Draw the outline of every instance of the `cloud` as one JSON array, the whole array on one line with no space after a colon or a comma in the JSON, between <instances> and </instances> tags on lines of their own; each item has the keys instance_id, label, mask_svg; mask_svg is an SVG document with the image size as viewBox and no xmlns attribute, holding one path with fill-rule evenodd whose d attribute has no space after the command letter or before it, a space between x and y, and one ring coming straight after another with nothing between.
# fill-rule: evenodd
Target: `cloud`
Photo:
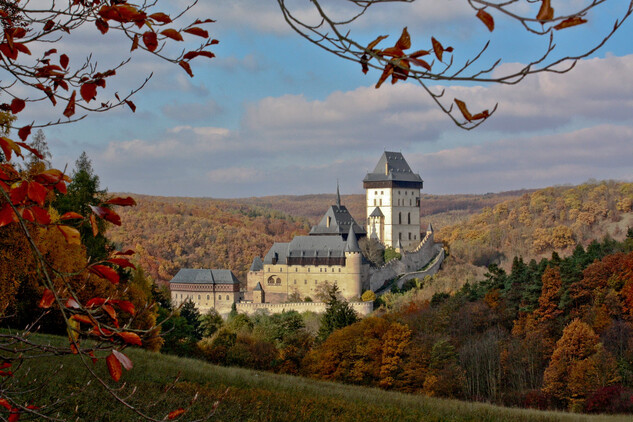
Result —
<instances>
[{"instance_id":1,"label":"cloud","mask_svg":"<svg viewBox=\"0 0 633 422\"><path fill-rule=\"evenodd\" d=\"M176 103L164 105L161 109L162 113L167 117L183 122L190 122L201 121L209 118L209 116L221 114L224 110L217 102L211 99L204 103Z\"/></svg>"},{"instance_id":2,"label":"cloud","mask_svg":"<svg viewBox=\"0 0 633 422\"><path fill-rule=\"evenodd\" d=\"M452 193L498 191L534 187L541 187L567 183L578 184L591 178L604 179L618 179L633 180L633 172L630 159L633 154L633 128L629 126L613 125L601 125L559 134L518 138L506 138L473 146L442 150L434 153L424 154L410 154L407 158L413 167L421 169L426 187L433 192Z\"/></svg>"}]
</instances>

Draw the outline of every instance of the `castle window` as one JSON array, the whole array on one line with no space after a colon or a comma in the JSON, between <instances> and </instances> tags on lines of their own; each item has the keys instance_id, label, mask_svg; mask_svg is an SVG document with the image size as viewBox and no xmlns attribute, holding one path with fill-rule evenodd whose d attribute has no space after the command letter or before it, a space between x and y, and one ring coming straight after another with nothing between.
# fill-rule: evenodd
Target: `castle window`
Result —
<instances>
[{"instance_id":1,"label":"castle window","mask_svg":"<svg viewBox=\"0 0 633 422\"><path fill-rule=\"evenodd\" d=\"M380 199L379 202L379 206L382 206L382 199Z\"/></svg>"},{"instance_id":2,"label":"castle window","mask_svg":"<svg viewBox=\"0 0 633 422\"><path fill-rule=\"evenodd\" d=\"M409 203L411 207L412 205L412 201L410 198Z\"/></svg>"},{"instance_id":3,"label":"castle window","mask_svg":"<svg viewBox=\"0 0 633 422\"><path fill-rule=\"evenodd\" d=\"M398 192L398 195L402 194L401 193L400 189ZM405 193L406 195L406 190Z\"/></svg>"},{"instance_id":4,"label":"castle window","mask_svg":"<svg viewBox=\"0 0 633 422\"><path fill-rule=\"evenodd\" d=\"M398 233L398 236L399 240L402 240L402 233Z\"/></svg>"},{"instance_id":5,"label":"castle window","mask_svg":"<svg viewBox=\"0 0 633 422\"><path fill-rule=\"evenodd\" d=\"M381 191L380 194L383 195L383 191Z\"/></svg>"},{"instance_id":6,"label":"castle window","mask_svg":"<svg viewBox=\"0 0 633 422\"><path fill-rule=\"evenodd\" d=\"M274 277L272 276L270 277L269 277L267 281L268 285L273 285L274 283Z\"/></svg>"},{"instance_id":7,"label":"castle window","mask_svg":"<svg viewBox=\"0 0 633 422\"><path fill-rule=\"evenodd\" d=\"M409 212L408 214L408 218L407 216L408 224L411 224L411 216Z\"/></svg>"},{"instance_id":8,"label":"castle window","mask_svg":"<svg viewBox=\"0 0 633 422\"><path fill-rule=\"evenodd\" d=\"M339 268L338 272L341 272L341 268Z\"/></svg>"},{"instance_id":9,"label":"castle window","mask_svg":"<svg viewBox=\"0 0 633 422\"><path fill-rule=\"evenodd\" d=\"M416 235L414 234L413 238L414 236L414 241L416 239Z\"/></svg>"},{"instance_id":10,"label":"castle window","mask_svg":"<svg viewBox=\"0 0 633 422\"><path fill-rule=\"evenodd\" d=\"M408 239L411 240L411 234L409 231L408 235Z\"/></svg>"},{"instance_id":11,"label":"castle window","mask_svg":"<svg viewBox=\"0 0 633 422\"><path fill-rule=\"evenodd\" d=\"M400 212L399 211L398 218L398 224L402 224L402 216Z\"/></svg>"},{"instance_id":12,"label":"castle window","mask_svg":"<svg viewBox=\"0 0 633 422\"><path fill-rule=\"evenodd\" d=\"M295 286L297 284L297 280L295 278L294 282Z\"/></svg>"},{"instance_id":13,"label":"castle window","mask_svg":"<svg viewBox=\"0 0 633 422\"><path fill-rule=\"evenodd\" d=\"M221 300L222 296L220 295L218 295L218 300Z\"/></svg>"},{"instance_id":14,"label":"castle window","mask_svg":"<svg viewBox=\"0 0 633 422\"><path fill-rule=\"evenodd\" d=\"M334 268L332 268L332 272L334 272Z\"/></svg>"},{"instance_id":15,"label":"castle window","mask_svg":"<svg viewBox=\"0 0 633 422\"><path fill-rule=\"evenodd\" d=\"M295 272L298 272L298 268L295 268Z\"/></svg>"},{"instance_id":16,"label":"castle window","mask_svg":"<svg viewBox=\"0 0 633 422\"><path fill-rule=\"evenodd\" d=\"M226 299L229 300L229 295L228 296L227 294Z\"/></svg>"},{"instance_id":17,"label":"castle window","mask_svg":"<svg viewBox=\"0 0 633 422\"><path fill-rule=\"evenodd\" d=\"M304 280L304 284L307 284L307 280Z\"/></svg>"},{"instance_id":18,"label":"castle window","mask_svg":"<svg viewBox=\"0 0 633 422\"><path fill-rule=\"evenodd\" d=\"M377 202L375 198L374 197L373 203L374 201L373 205L376 206L377 204Z\"/></svg>"},{"instance_id":19,"label":"castle window","mask_svg":"<svg viewBox=\"0 0 633 422\"><path fill-rule=\"evenodd\" d=\"M314 284L317 285L317 280L315 280Z\"/></svg>"},{"instance_id":20,"label":"castle window","mask_svg":"<svg viewBox=\"0 0 633 422\"><path fill-rule=\"evenodd\" d=\"M200 294L199 296L198 294L198 300L202 299L201 298Z\"/></svg>"},{"instance_id":21,"label":"castle window","mask_svg":"<svg viewBox=\"0 0 633 422\"><path fill-rule=\"evenodd\" d=\"M308 268L308 272L310 272L310 268Z\"/></svg>"},{"instance_id":22,"label":"castle window","mask_svg":"<svg viewBox=\"0 0 633 422\"><path fill-rule=\"evenodd\" d=\"M378 191L375 191L375 195L378 195Z\"/></svg>"},{"instance_id":23,"label":"castle window","mask_svg":"<svg viewBox=\"0 0 633 422\"><path fill-rule=\"evenodd\" d=\"M207 295L207 302L210 298L210 295Z\"/></svg>"},{"instance_id":24,"label":"castle window","mask_svg":"<svg viewBox=\"0 0 633 422\"><path fill-rule=\"evenodd\" d=\"M276 284L279 285L281 284L281 279L279 278L276 279Z\"/></svg>"}]
</instances>

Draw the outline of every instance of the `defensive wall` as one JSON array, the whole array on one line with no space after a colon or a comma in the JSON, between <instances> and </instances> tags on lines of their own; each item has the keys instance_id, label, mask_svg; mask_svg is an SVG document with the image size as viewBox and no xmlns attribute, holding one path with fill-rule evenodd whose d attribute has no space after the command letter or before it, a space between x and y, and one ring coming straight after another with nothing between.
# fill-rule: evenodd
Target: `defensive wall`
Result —
<instances>
[{"instance_id":1,"label":"defensive wall","mask_svg":"<svg viewBox=\"0 0 633 422\"><path fill-rule=\"evenodd\" d=\"M378 290L384 285L386 281L393 279L403 274L415 273L420 275L412 275L410 278L436 274L444 258L444 251L442 245L434 242L433 232L427 232L427 234L420 244L411 252L403 251L401 260L393 259L380 268L370 268L369 285L363 285L363 290L371 289L374 292ZM433 261L429 267L425 269L431 261ZM424 271L418 271L422 269L424 267Z\"/></svg>"},{"instance_id":2,"label":"defensive wall","mask_svg":"<svg viewBox=\"0 0 633 422\"><path fill-rule=\"evenodd\" d=\"M324 313L326 310L327 304L323 302L304 302L282 303L247 303L241 302L236 304L236 309L239 313L243 313L250 315L261 309L266 310L271 314L280 313L287 311L307 312ZM362 317L369 315L373 310L373 302L349 302L349 305Z\"/></svg>"}]
</instances>

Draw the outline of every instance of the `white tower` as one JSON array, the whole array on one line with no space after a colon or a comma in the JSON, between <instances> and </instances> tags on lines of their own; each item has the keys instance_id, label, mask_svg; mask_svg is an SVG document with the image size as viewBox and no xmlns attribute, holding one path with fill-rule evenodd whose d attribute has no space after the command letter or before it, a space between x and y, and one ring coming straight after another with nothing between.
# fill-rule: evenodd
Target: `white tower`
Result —
<instances>
[{"instance_id":1,"label":"white tower","mask_svg":"<svg viewBox=\"0 0 633 422\"><path fill-rule=\"evenodd\" d=\"M386 246L396 247L398 240L405 249L417 246L422 238L420 231L420 191L423 186L423 182L419 174L413 172L401 153L385 151L381 157L373 172L367 174L363 181L363 185L366 190L367 230L368 236L377 238Z\"/></svg>"}]
</instances>

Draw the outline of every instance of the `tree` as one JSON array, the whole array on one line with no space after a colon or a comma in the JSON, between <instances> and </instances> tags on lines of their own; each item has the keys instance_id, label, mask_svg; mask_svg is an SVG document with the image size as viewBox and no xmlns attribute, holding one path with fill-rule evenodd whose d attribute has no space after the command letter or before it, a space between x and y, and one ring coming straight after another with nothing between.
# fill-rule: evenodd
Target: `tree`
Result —
<instances>
[{"instance_id":1,"label":"tree","mask_svg":"<svg viewBox=\"0 0 633 422\"><path fill-rule=\"evenodd\" d=\"M588 23L588 14L602 4L603 0L592 0L580 3L570 11L556 15L550 0L538 2L526 0L493 1L483 0L468 0L469 6L473 8L473 15L491 32L495 30L495 17L511 21L515 32L507 34L510 39L520 31L544 39L542 53L530 59L522 66L503 66L507 62L502 58L487 60L490 41L485 42L479 51L466 51L464 55L431 36L430 43L421 44L419 36L412 39L405 27L394 46L379 49L377 45L389 36L381 35L369 43L361 42L353 36L354 24L361 20L368 10L387 2L412 3L416 0L349 0L345 6L332 8L323 1L317 0L311 2L312 14L303 7L295 12L285 0L277 0L286 21L293 29L308 41L344 59L359 63L365 75L371 68L382 72L375 87L380 87L389 76L393 85L400 80L411 79L420 84L441 110L445 113L461 128L474 129L495 112L497 106L477 113L471 113L465 102L457 98L449 99L444 97L445 89L431 86L431 82L439 84L469 82L485 83L516 84L529 75L544 72L564 73L572 69L578 60L588 57L607 42L633 13L632 1L612 26L607 25L604 36L596 38L592 45L583 46L579 53L560 54L556 48L557 33L571 27ZM454 7L447 3L446 8Z\"/></svg>"},{"instance_id":2,"label":"tree","mask_svg":"<svg viewBox=\"0 0 633 422\"><path fill-rule=\"evenodd\" d=\"M124 105L135 111L131 98L143 85L122 96L115 92L109 100L105 98L104 89L109 78L122 71L129 59L123 58L118 66L105 70L96 64L97 50L82 62L71 61L57 42L81 28L98 32L109 38L112 33L121 33L129 39L131 50L144 50L174 64L193 77L190 61L197 57L215 57L207 48L216 43L201 26L213 20L198 20L177 30L172 28L175 24L167 14L157 11L155 2L134 5L124 0L106 2L69 0L48 3L44 6L39 2L0 2L0 24L3 29L0 51L1 86L0 123L2 134L0 142L0 230L16 235L17 253L30 256L13 255L7 265L16 265L23 257L34 277L38 308L31 309L32 321L24 328L8 333L0 333L0 357L3 362L2 374L6 380L0 393L2 419L17 420L23 415L37 419L58 417L49 403L30 403L38 381L27 391L20 387L29 382L27 371L21 370L25 359L44 359L49 355L78 355L85 369L106 392L141 418L157 420L130 403L128 392L116 385L133 364L123 351L126 346L143 346L143 337L150 339L156 330L135 328L136 323L151 323L151 315L145 313L144 322L134 303L124 298L125 289L117 287L125 282L119 274L134 266L128 259L134 252L109 249L101 255L95 253L92 260L78 253L72 255L73 269L60 265L61 259L50 260L43 245L49 241L58 246L49 251L84 248L78 227L91 227L83 241L102 233L101 220L120 225L120 218L113 207L135 205L133 198L93 197L82 214L72 210L59 213L54 208L55 199L66 194L71 179L61 170L35 166L27 172L20 172L27 151L41 161L48 159L41 136L35 136L34 143L26 143L33 129L75 121L84 117L75 115L77 110L102 112ZM37 343L31 335L37 328L42 314L55 314L63 324L69 337L68 345L56 346ZM18 128L14 126L16 116L35 102L49 102L53 105L62 104L61 116L55 121L31 123ZM197 47L170 57L165 46L173 41L183 41L185 37L201 37L204 41ZM112 293L91 295L81 282L92 278L106 282ZM10 278L2 289L3 299L9 300L20 280ZM104 379L91 367L97 361L107 368L111 380ZM147 285L133 282L129 287L145 293ZM185 410L181 409L165 416L172 419ZM88 161L84 159L78 171L86 170ZM116 52L120 44L115 44L110 51ZM37 241L40 235L45 243Z\"/></svg>"},{"instance_id":3,"label":"tree","mask_svg":"<svg viewBox=\"0 0 633 422\"><path fill-rule=\"evenodd\" d=\"M545 372L543 391L553 395L567 405L572 410L579 409L590 394L601 388L615 383L619 380L615 360L606 351L596 335L589 325L576 319L565 328L561 337L556 344L550 363Z\"/></svg>"},{"instance_id":4,"label":"tree","mask_svg":"<svg viewBox=\"0 0 633 422\"><path fill-rule=\"evenodd\" d=\"M339 289L335 283L328 291L329 298L326 303L327 305L326 311L321 318L321 326L320 326L317 338L320 341L324 341L334 331L352 324L358 321L358 316L352 307L344 300L339 297Z\"/></svg>"}]
</instances>

